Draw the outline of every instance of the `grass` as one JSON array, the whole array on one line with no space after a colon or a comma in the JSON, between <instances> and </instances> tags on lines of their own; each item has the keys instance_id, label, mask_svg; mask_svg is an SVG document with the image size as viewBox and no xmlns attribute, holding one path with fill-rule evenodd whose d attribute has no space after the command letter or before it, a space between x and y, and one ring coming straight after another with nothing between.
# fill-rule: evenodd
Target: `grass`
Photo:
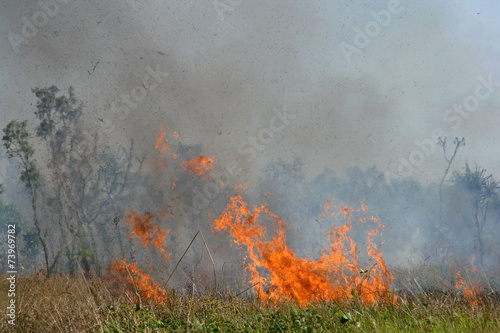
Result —
<instances>
[{"instance_id":1,"label":"grass","mask_svg":"<svg viewBox=\"0 0 500 333\"><path fill-rule=\"evenodd\" d=\"M167 303L162 304L134 301L135 295L114 293L103 279L65 276L59 276L48 279L32 276L26 277L18 276L16 288L16 326L14 331L5 316L0 322L0 331L37 332L500 332L500 299L497 293L482 295L479 303L476 307L457 293L429 292L422 294L408 293L398 296L398 305L383 304L367 306L356 300L343 303L320 302L301 308L290 302L266 307L259 299L238 297L229 293L180 294L169 290ZM0 281L2 291L8 290L7 279L3 275ZM7 301L7 293L3 292L0 297L3 306Z\"/></svg>"}]
</instances>

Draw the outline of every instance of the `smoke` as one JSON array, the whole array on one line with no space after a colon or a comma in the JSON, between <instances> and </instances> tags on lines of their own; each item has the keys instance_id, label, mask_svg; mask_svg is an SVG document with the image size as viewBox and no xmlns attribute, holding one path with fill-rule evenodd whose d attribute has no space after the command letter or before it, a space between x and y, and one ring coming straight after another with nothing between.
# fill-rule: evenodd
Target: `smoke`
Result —
<instances>
[{"instance_id":1,"label":"smoke","mask_svg":"<svg viewBox=\"0 0 500 333\"><path fill-rule=\"evenodd\" d=\"M269 163L280 161L290 163L300 157L306 181L311 182L327 167L343 177L349 167L358 166L363 169L376 165L378 170L394 178L416 178L421 184L438 183L446 165L438 147L414 164L411 172L401 172L403 163L412 163L412 152L422 149L415 143L430 139L435 130L450 138L465 136L467 144L460 152L454 165L458 167L467 159L485 167L491 174L500 175L500 153L498 135L500 92L498 87L456 127L444 118L445 112L475 92L479 76L500 80L498 57L500 51L495 42L498 25L495 15L499 5L490 1L449 3L430 1L374 1L367 3L347 1L181 1L25 1L6 0L0 6L1 111L0 122L2 128L13 118L34 120L34 96L29 89L55 84L64 91L72 84L79 99L85 102L86 121L106 138L111 146L126 145L133 137L136 150L148 152L145 171L153 172L156 151L152 150L160 124L179 133L179 142L186 146L202 144L200 153L214 156L217 165L224 166L236 160L242 171L233 177L242 183L248 182L252 191L273 189L263 182L262 169ZM13 34L23 36L24 25L39 18L37 32L13 48ZM276 113L285 110L292 117L281 131L272 131L271 122ZM415 211L406 222L417 226L423 217ZM155 82L150 69L165 73ZM418 229L424 239L429 233L425 224ZM358 49L347 56L342 44ZM43 24L41 11L46 13L47 22ZM40 4L52 4L50 12ZM419 248L420 239L409 242ZM253 147L252 159L245 153ZM261 139L254 146L251 138Z\"/></svg>"}]
</instances>

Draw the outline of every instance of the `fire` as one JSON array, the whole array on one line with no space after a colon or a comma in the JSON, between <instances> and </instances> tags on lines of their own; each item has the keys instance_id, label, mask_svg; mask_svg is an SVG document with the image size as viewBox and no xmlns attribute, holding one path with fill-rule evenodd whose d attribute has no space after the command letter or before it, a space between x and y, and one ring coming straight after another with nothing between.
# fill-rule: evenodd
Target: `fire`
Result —
<instances>
[{"instance_id":1,"label":"fire","mask_svg":"<svg viewBox=\"0 0 500 333\"><path fill-rule=\"evenodd\" d=\"M479 296L482 290L481 286L476 284L477 285L472 285L466 281L462 275L462 271L458 271L456 277L455 289L462 292L464 299L475 307L477 307L479 303ZM471 266L475 269L473 265Z\"/></svg>"},{"instance_id":2,"label":"fire","mask_svg":"<svg viewBox=\"0 0 500 333\"><path fill-rule=\"evenodd\" d=\"M247 268L251 275L250 284L256 286L258 296L265 301L277 302L286 299L295 301L302 306L318 300L342 301L356 297L369 304L380 301L396 301L396 297L391 297L390 288L394 278L387 268L380 249L373 243L373 239L383 226L378 219L364 217L357 220L364 223L375 222L378 226L368 234L367 251L374 263L369 268L361 269L358 260L356 244L349 236L354 209L342 206L341 211L349 221L343 225L333 227L328 234L330 240L329 249L322 250L322 256L317 260L298 258L286 242L286 223L268 209L267 204L250 209L248 203L239 195L233 197L218 219L213 221L213 228L218 231L227 230L236 244L246 246L249 261ZM258 222L262 215L273 222L274 234L271 240L266 240L267 233L266 227ZM365 206L356 213L365 212ZM261 274L264 269L269 274Z\"/></svg>"},{"instance_id":3,"label":"fire","mask_svg":"<svg viewBox=\"0 0 500 333\"><path fill-rule=\"evenodd\" d=\"M324 213L320 215L321 218L325 218L330 216L333 218L335 217L335 213L333 207L333 198L328 197L327 201L325 202L324 209Z\"/></svg>"},{"instance_id":4,"label":"fire","mask_svg":"<svg viewBox=\"0 0 500 333\"><path fill-rule=\"evenodd\" d=\"M128 263L124 260L113 260L108 263L108 275L115 289L121 290L123 292L128 292L135 296L135 301L139 302L142 300L149 300L157 302L166 302L167 298L165 290L148 274L139 269L136 263ZM129 213L126 223L131 229L129 233L130 238L138 237L144 247L152 245L159 249L162 253L164 258L168 260L170 256L164 249L165 242L170 230L164 230L158 225L153 223L155 216L148 212L141 214L132 210Z\"/></svg>"},{"instance_id":5,"label":"fire","mask_svg":"<svg viewBox=\"0 0 500 333\"><path fill-rule=\"evenodd\" d=\"M478 271L477 267L474 264L476 255L474 254L473 253L469 259L469 266L472 272L477 273Z\"/></svg>"},{"instance_id":6,"label":"fire","mask_svg":"<svg viewBox=\"0 0 500 333\"><path fill-rule=\"evenodd\" d=\"M158 285L150 276L149 274L143 272L137 267L136 263L129 264L124 260L114 260L109 263L108 268L108 275L116 289L127 292L135 296L135 301L138 302L142 300L149 300L162 303L167 301L167 296L165 290Z\"/></svg>"},{"instance_id":7,"label":"fire","mask_svg":"<svg viewBox=\"0 0 500 333\"><path fill-rule=\"evenodd\" d=\"M199 155L198 157L182 161L181 164L182 169L186 172L189 172L197 176L201 177L202 181L210 178L209 174L206 172L211 170L218 169L214 163L213 156L208 156Z\"/></svg>"},{"instance_id":8,"label":"fire","mask_svg":"<svg viewBox=\"0 0 500 333\"><path fill-rule=\"evenodd\" d=\"M194 158L184 160L179 164L183 171L187 172L200 177L203 181L211 177L206 172L217 169L217 166L215 165L213 156L208 156L200 155ZM172 152L171 142L166 138L167 136L164 128L160 125L160 132L157 136L155 147L159 154L157 165L159 169L167 169L166 159L165 158L167 155L175 161L177 160L177 155ZM178 133L175 131L171 134L176 140L179 136Z\"/></svg>"},{"instance_id":9,"label":"fire","mask_svg":"<svg viewBox=\"0 0 500 333\"><path fill-rule=\"evenodd\" d=\"M390 290L394 278L386 266L382 252L375 243L375 239L384 227L378 218L366 217L367 207L362 202L360 210L342 206L337 211L331 198L325 204L325 212L320 217L329 219L344 218L346 223L333 226L327 235L329 242L327 247L321 251L319 259L299 258L286 242L287 223L269 209L267 204L250 207L240 194L229 198L228 204L219 217L213 221L212 228L217 231L226 230L236 244L246 247L247 255L245 261L250 277L249 283L255 287L257 295L267 303L275 303L284 300L292 300L303 306L315 301L331 301L342 302L347 300L358 299L367 304L382 302L396 302L396 298ZM135 293L138 297L162 302L166 300L165 291L147 274L141 271L135 263L129 264L124 260L111 262L109 267L115 283ZM154 214L147 212L143 214L132 210L128 216L127 225L131 228L129 236L140 240L143 246L155 246L169 259L169 255L164 250L165 242L170 230L164 230L153 221L163 213ZM176 155L171 152L171 145L162 126L155 146L162 159L159 166L166 167L165 157L167 153L174 161L175 166L204 180L210 179L210 171L217 169L213 157L200 155L194 158L176 162ZM375 226L367 232L366 249L365 253L369 260L358 259L359 247L351 237L354 222L364 226ZM272 230L268 229L261 221L271 222ZM234 188L240 193L245 189L241 184ZM175 189L176 183L172 182L171 191ZM179 135L175 132L171 135L177 139Z\"/></svg>"},{"instance_id":10,"label":"fire","mask_svg":"<svg viewBox=\"0 0 500 333\"><path fill-rule=\"evenodd\" d=\"M176 160L177 156L171 150L171 143L166 138L166 134L164 129L163 126L160 126L160 132L157 136L157 140L155 145L155 149L159 150L160 158L159 156L157 167L160 169L166 169L167 167L166 163L164 158L167 153L172 159ZM174 132L173 136L174 136L177 140L178 136L177 132Z\"/></svg>"},{"instance_id":11,"label":"fire","mask_svg":"<svg viewBox=\"0 0 500 333\"><path fill-rule=\"evenodd\" d=\"M156 247L164 254L165 258L169 259L169 254L165 252L163 247L166 239L171 230L163 230L160 226L153 223L155 216L149 212L143 214L130 210L128 217L128 221L126 221L127 225L131 227L130 238L136 237L140 239L144 248L149 245L153 245Z\"/></svg>"}]
</instances>

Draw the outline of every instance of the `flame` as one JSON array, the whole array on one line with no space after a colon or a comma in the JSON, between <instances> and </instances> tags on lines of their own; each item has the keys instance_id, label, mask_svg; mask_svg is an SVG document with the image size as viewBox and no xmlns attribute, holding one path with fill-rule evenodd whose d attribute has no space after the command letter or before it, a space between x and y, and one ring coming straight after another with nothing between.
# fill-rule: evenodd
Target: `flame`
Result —
<instances>
[{"instance_id":1,"label":"flame","mask_svg":"<svg viewBox=\"0 0 500 333\"><path fill-rule=\"evenodd\" d=\"M324 213L319 216L322 218L327 218L325 217L330 216L333 218L335 217L335 213L333 207L333 198L329 197L325 203L324 208Z\"/></svg>"},{"instance_id":2,"label":"flame","mask_svg":"<svg viewBox=\"0 0 500 333\"><path fill-rule=\"evenodd\" d=\"M135 301L138 302L142 299L163 303L167 301L167 296L165 290L159 286L157 282L152 279L149 274L143 272L137 267L136 263L129 264L124 260L112 260L108 266L108 276L116 289L127 292L135 296Z\"/></svg>"},{"instance_id":3,"label":"flame","mask_svg":"<svg viewBox=\"0 0 500 333\"><path fill-rule=\"evenodd\" d=\"M321 218L345 218L345 223L333 226L326 236L329 241L327 248L323 249L319 259L299 258L286 242L286 233L287 223L270 211L267 204L250 207L240 194L245 186L239 185L235 187L239 195L231 197L226 207L219 217L213 221L212 228L217 231L226 230L237 245L246 246L247 256L245 260L250 277L249 283L256 288L257 295L267 303L275 303L284 300L292 300L303 306L315 301L334 301L341 302L357 298L366 304L381 302L391 302L396 303L397 299L390 290L394 278L386 266L382 252L375 243L375 239L384 227L378 218L366 217L367 207L362 201L360 209L343 206L336 212L332 197L325 204L325 211ZM141 271L135 263L129 264L124 260L110 262L109 269L116 284L129 291L134 291L138 298L150 299L160 302L166 301L166 292L149 275ZM130 210L126 224L131 227L129 236L138 238L144 246L156 246L169 260L169 256L164 249L165 242L170 230L164 230L153 221L163 213L154 214L147 212L143 214ZM171 143L167 140L164 128L160 127L155 146L162 160L158 166L166 168L165 158L167 154L175 161L174 165L204 180L210 179L210 171L218 169L212 156L200 156L180 162L176 162L176 155L171 152ZM367 233L366 254L370 258L368 263L358 258L359 250L356 243L351 237L353 223L360 223L364 225L376 225ZM273 223L271 231L261 221ZM177 140L179 134L175 132L171 135ZM201 277L205 278L208 273L203 271ZM171 190L177 185L173 182Z\"/></svg>"},{"instance_id":4,"label":"flame","mask_svg":"<svg viewBox=\"0 0 500 333\"><path fill-rule=\"evenodd\" d=\"M462 275L461 271L458 271L456 277L457 280L455 284L455 289L462 292L464 299L475 307L477 307L479 303L479 296L482 290L481 286L477 284L473 285L467 282L465 278ZM472 268L477 270L473 264Z\"/></svg>"},{"instance_id":5,"label":"flame","mask_svg":"<svg viewBox=\"0 0 500 333\"><path fill-rule=\"evenodd\" d=\"M159 152L160 156L157 163L157 167L160 169L166 169L167 165L164 158L167 153L172 159L176 160L177 156L171 150L171 143L166 138L166 134L164 128L160 124L160 132L157 136L157 140L155 146L155 150L156 148ZM178 136L177 132L174 132L173 136L174 136L177 140Z\"/></svg>"},{"instance_id":6,"label":"flame","mask_svg":"<svg viewBox=\"0 0 500 333\"><path fill-rule=\"evenodd\" d=\"M210 178L209 174L207 174L207 171L218 169L214 162L213 156L209 156L199 155L198 157L190 159L184 160L180 163L182 168L185 172L189 172L197 176L201 177L202 181Z\"/></svg>"},{"instance_id":7,"label":"flame","mask_svg":"<svg viewBox=\"0 0 500 333\"><path fill-rule=\"evenodd\" d=\"M216 231L227 230L236 244L246 246L250 261L246 267L251 275L250 284L256 286L258 296L265 301L276 302L286 299L295 301L302 306L314 301L324 300L335 301L342 301L356 297L369 304L380 301L390 301L390 287L394 278L387 268L381 252L373 242L373 238L378 234L379 230L375 229L368 234L367 253L375 263L368 269L360 269L355 244L348 234L351 228L352 208L342 207L341 211L349 221L343 225L333 227L327 235L330 239L329 250L323 250L321 258L317 260L299 258L286 243L286 223L268 209L267 204L250 209L248 204L240 194L232 198L218 219L213 221L213 227ZM266 240L266 227L258 222L262 214L273 222L274 234L271 240ZM369 221L376 222L379 229L384 227L377 218L365 218L358 219L364 223ZM264 269L269 274L260 274ZM364 208L355 212L365 212ZM392 297L392 302L396 302L396 298Z\"/></svg>"},{"instance_id":8,"label":"flame","mask_svg":"<svg viewBox=\"0 0 500 333\"><path fill-rule=\"evenodd\" d=\"M157 302L166 302L167 298L165 290L148 274L139 269L136 263L129 264L125 260L113 260L108 263L108 276L112 283L114 288L135 295L135 301L139 302L142 300L149 300ZM144 247L152 245L159 249L162 253L165 259L170 259L170 255L166 253L163 247L170 230L163 230L160 226L153 223L155 216L149 212L142 214L130 210L126 224L131 227L129 234L130 238L138 237Z\"/></svg>"},{"instance_id":9,"label":"flame","mask_svg":"<svg viewBox=\"0 0 500 333\"><path fill-rule=\"evenodd\" d=\"M171 230L163 230L160 226L153 223L155 216L149 212L143 214L130 210L128 217L128 221L126 221L127 225L131 227L130 238L136 237L140 239L143 246L144 247L151 245L153 245L159 249L163 253L165 258L169 259L170 254L166 253L163 247L166 239Z\"/></svg>"},{"instance_id":10,"label":"flame","mask_svg":"<svg viewBox=\"0 0 500 333\"><path fill-rule=\"evenodd\" d=\"M469 266L472 272L477 273L478 271L477 267L474 265L475 259L476 258L475 254L472 254L470 258L469 259Z\"/></svg>"},{"instance_id":11,"label":"flame","mask_svg":"<svg viewBox=\"0 0 500 333\"><path fill-rule=\"evenodd\" d=\"M217 166L215 165L213 156L206 156L200 155L194 158L184 160L179 164L183 171L188 172L194 175L201 177L202 180L206 180L210 178L206 171L217 169ZM160 132L157 137L155 148L159 153L159 156L157 160L157 169L166 169L167 167L166 157L167 155L175 161L177 160L177 155L172 152L171 142L166 137L166 133L164 127L160 124ZM171 134L176 140L179 136L178 133L175 131ZM172 189L175 187L175 182Z\"/></svg>"}]
</instances>

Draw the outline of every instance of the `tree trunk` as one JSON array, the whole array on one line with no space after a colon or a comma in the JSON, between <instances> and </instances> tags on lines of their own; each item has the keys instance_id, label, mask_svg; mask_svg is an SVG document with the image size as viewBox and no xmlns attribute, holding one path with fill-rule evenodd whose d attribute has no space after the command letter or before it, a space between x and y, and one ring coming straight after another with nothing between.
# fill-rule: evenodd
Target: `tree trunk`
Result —
<instances>
[{"instance_id":1,"label":"tree trunk","mask_svg":"<svg viewBox=\"0 0 500 333\"><path fill-rule=\"evenodd\" d=\"M44 237L42 236L41 227L38 220L37 213L37 206L36 201L37 199L36 194L36 190L32 185L31 190L31 200L33 212L34 220L35 227L37 230L38 237L42 245L42 248L44 255L46 273L46 277L49 278L51 273L50 270L49 266L48 253L47 245Z\"/></svg>"},{"instance_id":2,"label":"tree trunk","mask_svg":"<svg viewBox=\"0 0 500 333\"><path fill-rule=\"evenodd\" d=\"M476 252L476 256L478 257L479 261L481 267L483 267L483 251L482 232L482 228L479 215L480 211L479 206L477 203L475 208L476 228L477 237Z\"/></svg>"},{"instance_id":3,"label":"tree trunk","mask_svg":"<svg viewBox=\"0 0 500 333\"><path fill-rule=\"evenodd\" d=\"M125 253L124 246L121 234L118 223L115 225L115 229L117 237L120 250L120 257L125 257Z\"/></svg>"}]
</instances>

